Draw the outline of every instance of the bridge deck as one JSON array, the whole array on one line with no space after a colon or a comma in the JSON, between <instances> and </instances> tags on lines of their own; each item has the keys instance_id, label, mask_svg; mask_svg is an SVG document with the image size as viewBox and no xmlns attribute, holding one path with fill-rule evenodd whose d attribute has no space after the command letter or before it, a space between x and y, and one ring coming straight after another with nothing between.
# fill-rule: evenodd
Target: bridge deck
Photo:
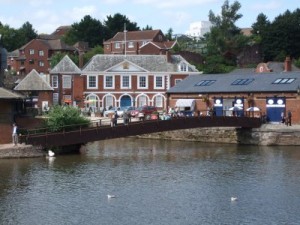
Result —
<instances>
[{"instance_id":1,"label":"bridge deck","mask_svg":"<svg viewBox=\"0 0 300 225\"><path fill-rule=\"evenodd\" d=\"M261 126L261 122L260 118L246 117L227 117L192 117L178 118L170 120L149 120L136 122L132 122L127 125L120 124L116 127L104 126L99 126L99 123L92 123L89 127L85 128L80 127L76 130L65 132L34 134L27 135L25 142L35 146L42 146L46 148L49 148L57 146L65 146L69 145L82 144L94 141L139 135L174 130L195 128L208 127L234 127L253 128L257 128Z\"/></svg>"}]
</instances>

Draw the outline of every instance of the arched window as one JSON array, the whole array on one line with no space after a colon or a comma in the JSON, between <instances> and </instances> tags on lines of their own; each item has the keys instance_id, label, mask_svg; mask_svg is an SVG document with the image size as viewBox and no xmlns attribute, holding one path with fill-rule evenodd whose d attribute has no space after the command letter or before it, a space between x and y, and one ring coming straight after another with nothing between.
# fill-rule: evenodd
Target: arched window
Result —
<instances>
[{"instance_id":1,"label":"arched window","mask_svg":"<svg viewBox=\"0 0 300 225\"><path fill-rule=\"evenodd\" d=\"M147 104L147 101L146 96L140 96L138 99L138 107L141 106L143 106Z\"/></svg>"},{"instance_id":2,"label":"arched window","mask_svg":"<svg viewBox=\"0 0 300 225\"><path fill-rule=\"evenodd\" d=\"M159 96L156 96L155 99L155 106L157 107L161 107L159 108L163 107L163 98L160 94Z\"/></svg>"}]
</instances>

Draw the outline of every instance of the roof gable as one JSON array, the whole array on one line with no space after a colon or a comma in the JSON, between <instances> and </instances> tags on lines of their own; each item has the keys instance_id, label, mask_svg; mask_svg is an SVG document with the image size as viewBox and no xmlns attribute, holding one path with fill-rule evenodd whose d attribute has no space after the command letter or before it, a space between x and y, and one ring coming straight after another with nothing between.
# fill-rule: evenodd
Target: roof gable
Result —
<instances>
[{"instance_id":1,"label":"roof gable","mask_svg":"<svg viewBox=\"0 0 300 225\"><path fill-rule=\"evenodd\" d=\"M53 91L53 88L39 75L37 71L33 69L30 73L26 75L24 79L14 88L14 90L19 91Z\"/></svg>"},{"instance_id":2,"label":"roof gable","mask_svg":"<svg viewBox=\"0 0 300 225\"><path fill-rule=\"evenodd\" d=\"M11 91L4 88L0 87L0 99L21 99L25 97L17 93L15 93Z\"/></svg>"},{"instance_id":3,"label":"roof gable","mask_svg":"<svg viewBox=\"0 0 300 225\"><path fill-rule=\"evenodd\" d=\"M125 60L118 64L112 67L105 71L108 72L146 72L148 71L135 64L125 59Z\"/></svg>"},{"instance_id":4,"label":"roof gable","mask_svg":"<svg viewBox=\"0 0 300 225\"><path fill-rule=\"evenodd\" d=\"M81 72L81 71L76 64L72 61L68 55L65 55L61 61L49 72L52 73L61 73L76 74L80 74Z\"/></svg>"},{"instance_id":5,"label":"roof gable","mask_svg":"<svg viewBox=\"0 0 300 225\"><path fill-rule=\"evenodd\" d=\"M154 40L157 35L161 33L163 35L161 31L162 30L146 30L142 31L130 31L126 32L126 40L129 41L146 40ZM104 42L115 42L124 41L124 32L118 32L114 37Z\"/></svg>"}]
</instances>

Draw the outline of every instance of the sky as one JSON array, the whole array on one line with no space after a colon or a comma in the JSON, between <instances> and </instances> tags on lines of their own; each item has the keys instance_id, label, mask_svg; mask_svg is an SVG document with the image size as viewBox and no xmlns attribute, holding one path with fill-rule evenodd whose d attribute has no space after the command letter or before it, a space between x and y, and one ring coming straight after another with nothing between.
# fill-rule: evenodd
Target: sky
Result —
<instances>
[{"instance_id":1,"label":"sky","mask_svg":"<svg viewBox=\"0 0 300 225\"><path fill-rule=\"evenodd\" d=\"M155 29L161 29L165 34L171 27L173 30L173 34L185 34L188 30L191 23L201 21L207 21L209 12L211 9L217 16L220 12L225 0L0 0L0 22L16 29L20 28L27 21L32 24L34 30L39 34L50 34L56 30L59 26L70 25L76 22L80 22L86 14L102 22L110 15L112 16L117 13L124 15L132 22L136 22L141 29L148 25ZM249 28L256 20L258 14L264 13L271 22L278 16L288 10L293 11L300 7L299 0L238 0L242 7L238 12L244 16L237 21L236 25L241 28ZM229 0L229 4L233 4L234 0Z\"/></svg>"}]
</instances>

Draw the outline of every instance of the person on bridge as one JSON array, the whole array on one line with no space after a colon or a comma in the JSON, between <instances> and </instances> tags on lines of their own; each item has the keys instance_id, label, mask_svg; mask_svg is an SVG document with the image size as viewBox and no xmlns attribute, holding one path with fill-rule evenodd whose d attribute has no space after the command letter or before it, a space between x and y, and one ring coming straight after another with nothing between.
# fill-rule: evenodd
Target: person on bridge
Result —
<instances>
[{"instance_id":1,"label":"person on bridge","mask_svg":"<svg viewBox=\"0 0 300 225\"><path fill-rule=\"evenodd\" d=\"M14 146L17 146L18 142L18 128L16 124L17 123L13 123L12 137Z\"/></svg>"},{"instance_id":2,"label":"person on bridge","mask_svg":"<svg viewBox=\"0 0 300 225\"><path fill-rule=\"evenodd\" d=\"M291 125L292 121L291 123L292 118L292 114L290 110L289 110L287 114L287 121L286 125L288 126L292 126Z\"/></svg>"}]
</instances>

